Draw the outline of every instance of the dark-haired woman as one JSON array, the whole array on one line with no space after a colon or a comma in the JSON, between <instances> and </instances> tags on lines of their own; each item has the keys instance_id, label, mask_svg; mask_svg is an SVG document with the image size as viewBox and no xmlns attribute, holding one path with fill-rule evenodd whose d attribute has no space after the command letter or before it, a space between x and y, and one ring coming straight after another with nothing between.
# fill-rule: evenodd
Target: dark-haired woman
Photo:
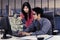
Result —
<instances>
[{"instance_id":1,"label":"dark-haired woman","mask_svg":"<svg viewBox=\"0 0 60 40\"><path fill-rule=\"evenodd\" d=\"M33 20L33 10L32 12L31 7L29 3L27 2L25 2L22 6L21 12L22 11L20 14L20 18L22 21L24 25L23 29L24 29L28 28L31 24Z\"/></svg>"}]
</instances>

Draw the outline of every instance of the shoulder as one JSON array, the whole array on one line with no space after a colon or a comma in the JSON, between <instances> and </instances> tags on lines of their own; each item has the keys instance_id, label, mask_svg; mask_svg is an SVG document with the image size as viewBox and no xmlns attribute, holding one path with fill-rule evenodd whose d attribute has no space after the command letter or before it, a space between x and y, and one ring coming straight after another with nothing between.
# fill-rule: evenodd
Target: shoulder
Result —
<instances>
[{"instance_id":1,"label":"shoulder","mask_svg":"<svg viewBox=\"0 0 60 40\"><path fill-rule=\"evenodd\" d=\"M45 21L49 21L49 19L45 18L40 18Z\"/></svg>"},{"instance_id":2,"label":"shoulder","mask_svg":"<svg viewBox=\"0 0 60 40\"><path fill-rule=\"evenodd\" d=\"M49 19L45 18L41 18L41 20L45 23L51 23Z\"/></svg>"}]
</instances>

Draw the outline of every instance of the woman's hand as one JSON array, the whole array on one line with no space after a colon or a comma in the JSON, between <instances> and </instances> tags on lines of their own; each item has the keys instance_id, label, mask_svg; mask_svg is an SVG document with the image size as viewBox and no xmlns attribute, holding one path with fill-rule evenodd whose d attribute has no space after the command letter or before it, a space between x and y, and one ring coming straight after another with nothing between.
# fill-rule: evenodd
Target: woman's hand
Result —
<instances>
[{"instance_id":1,"label":"woman's hand","mask_svg":"<svg viewBox=\"0 0 60 40\"><path fill-rule=\"evenodd\" d=\"M30 36L30 33L24 32L22 32L22 35L25 35Z\"/></svg>"},{"instance_id":2,"label":"woman's hand","mask_svg":"<svg viewBox=\"0 0 60 40\"><path fill-rule=\"evenodd\" d=\"M23 35L30 36L30 33L24 32L20 32L19 34Z\"/></svg>"}]
</instances>

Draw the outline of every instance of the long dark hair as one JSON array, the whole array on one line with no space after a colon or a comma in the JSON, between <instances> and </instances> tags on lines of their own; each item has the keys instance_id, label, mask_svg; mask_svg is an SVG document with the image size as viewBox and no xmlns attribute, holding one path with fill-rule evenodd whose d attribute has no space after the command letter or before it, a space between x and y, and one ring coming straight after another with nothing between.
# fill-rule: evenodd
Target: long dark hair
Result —
<instances>
[{"instance_id":1,"label":"long dark hair","mask_svg":"<svg viewBox=\"0 0 60 40\"><path fill-rule=\"evenodd\" d=\"M31 18L31 7L30 4L28 2L26 2L22 5L22 9L21 10L24 16L24 15L26 20L27 20L27 17ZM29 10L28 15L27 14L23 9L24 9L25 6L27 6ZM29 15L29 16L28 16Z\"/></svg>"}]
</instances>

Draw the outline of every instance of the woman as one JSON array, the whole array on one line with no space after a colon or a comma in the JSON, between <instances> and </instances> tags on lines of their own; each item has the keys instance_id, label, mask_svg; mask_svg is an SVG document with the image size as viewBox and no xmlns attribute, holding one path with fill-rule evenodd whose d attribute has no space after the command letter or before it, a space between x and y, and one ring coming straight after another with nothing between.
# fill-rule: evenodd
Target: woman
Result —
<instances>
[{"instance_id":1,"label":"woman","mask_svg":"<svg viewBox=\"0 0 60 40\"><path fill-rule=\"evenodd\" d=\"M30 4L27 2L25 2L22 6L22 10L21 8L22 13L20 13L20 18L22 21L24 25L23 29L24 28L25 29L29 27L33 20L33 13L31 9Z\"/></svg>"}]
</instances>

